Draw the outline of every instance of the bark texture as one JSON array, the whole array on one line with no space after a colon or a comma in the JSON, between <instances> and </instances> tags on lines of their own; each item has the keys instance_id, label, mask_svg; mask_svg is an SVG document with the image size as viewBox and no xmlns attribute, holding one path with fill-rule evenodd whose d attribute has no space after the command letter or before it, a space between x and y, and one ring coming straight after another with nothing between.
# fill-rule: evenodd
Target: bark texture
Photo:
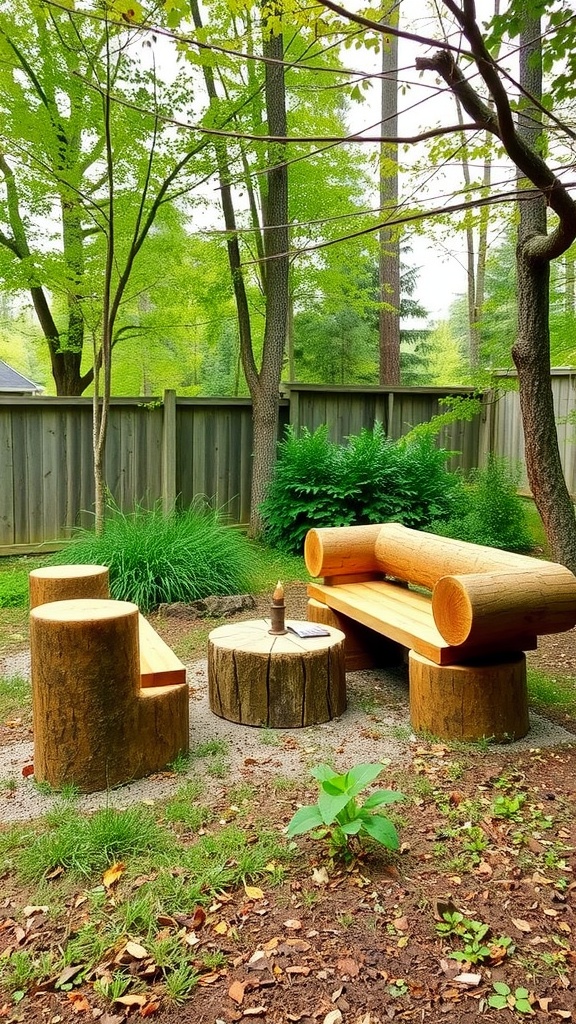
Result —
<instances>
[{"instance_id":1,"label":"bark texture","mask_svg":"<svg viewBox=\"0 0 576 1024\"><path fill-rule=\"evenodd\" d=\"M426 732L445 740L477 741L487 739L503 742L519 739L527 734L529 727L525 655L520 653L465 665L439 666L411 650L409 657L410 697L410 716L413 729L418 732Z\"/></svg>"},{"instance_id":2,"label":"bark texture","mask_svg":"<svg viewBox=\"0 0 576 1024\"><path fill-rule=\"evenodd\" d=\"M140 689L140 668L138 610L132 603L97 599L75 599L44 604L31 611L30 625L35 759L35 777L57 789L70 782L84 792L103 790L160 769L189 747L188 685Z\"/></svg>"},{"instance_id":3,"label":"bark texture","mask_svg":"<svg viewBox=\"0 0 576 1024\"><path fill-rule=\"evenodd\" d=\"M274 635L269 634L270 623L263 621L249 621L220 627L210 633L208 655L209 700L211 710L221 718L247 725L280 728L297 728L326 722L343 713L346 707L344 655L344 635L333 629L330 636L302 639L292 634Z\"/></svg>"}]
</instances>

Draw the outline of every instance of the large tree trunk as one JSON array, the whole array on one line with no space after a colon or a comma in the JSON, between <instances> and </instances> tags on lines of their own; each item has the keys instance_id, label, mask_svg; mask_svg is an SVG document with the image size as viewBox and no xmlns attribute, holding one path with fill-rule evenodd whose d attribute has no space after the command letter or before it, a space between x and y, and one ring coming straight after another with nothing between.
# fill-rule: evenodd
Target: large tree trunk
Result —
<instances>
[{"instance_id":1,"label":"large tree trunk","mask_svg":"<svg viewBox=\"0 0 576 1024\"><path fill-rule=\"evenodd\" d=\"M288 174L285 159L285 144L276 143L269 146L265 211L266 301L266 318L261 370L252 388L254 441L251 499L250 536L257 536L262 530L260 507L273 473L275 461L278 425L279 391L287 332L288 314L289 243L288 228ZM265 93L269 136L285 137L287 133L285 79L283 60L283 36L274 34L263 40L263 56L270 59L265 66Z\"/></svg>"},{"instance_id":2,"label":"large tree trunk","mask_svg":"<svg viewBox=\"0 0 576 1024\"><path fill-rule=\"evenodd\" d=\"M576 572L576 528L573 505L564 478L557 436L551 377L549 318L549 295L550 263L539 251L534 239L547 236L547 212L545 196L541 193L528 198L520 198L517 259L518 334L512 353L518 374L520 402L524 430L526 467L530 486L555 558ZM520 83L525 95L542 100L541 20L527 14L520 40ZM525 101L518 118L518 134L531 149L538 151L541 122L541 110ZM529 183L519 174L519 184L521 188Z\"/></svg>"}]
</instances>

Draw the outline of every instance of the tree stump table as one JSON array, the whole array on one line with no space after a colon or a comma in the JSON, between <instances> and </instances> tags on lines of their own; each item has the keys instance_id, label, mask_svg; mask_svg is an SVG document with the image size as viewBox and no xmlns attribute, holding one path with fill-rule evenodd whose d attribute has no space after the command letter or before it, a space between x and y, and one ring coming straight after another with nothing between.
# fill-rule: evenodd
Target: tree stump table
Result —
<instances>
[{"instance_id":1,"label":"tree stump table","mask_svg":"<svg viewBox=\"0 0 576 1024\"><path fill-rule=\"evenodd\" d=\"M319 724L341 715L346 708L346 689L344 659L344 633L328 626L328 636L302 637L290 632L280 635L270 635L270 620L259 620L227 624L210 632L208 646L208 677L210 710L222 719L246 725L275 728L296 728ZM287 623L286 626L310 626L310 623Z\"/></svg>"},{"instance_id":2,"label":"tree stump table","mask_svg":"<svg viewBox=\"0 0 576 1024\"><path fill-rule=\"evenodd\" d=\"M90 564L70 564L45 567L32 570L29 575L30 608L33 609L43 604L61 600L96 598L105 599L110 598L109 585L109 570L105 566Z\"/></svg>"}]
</instances>

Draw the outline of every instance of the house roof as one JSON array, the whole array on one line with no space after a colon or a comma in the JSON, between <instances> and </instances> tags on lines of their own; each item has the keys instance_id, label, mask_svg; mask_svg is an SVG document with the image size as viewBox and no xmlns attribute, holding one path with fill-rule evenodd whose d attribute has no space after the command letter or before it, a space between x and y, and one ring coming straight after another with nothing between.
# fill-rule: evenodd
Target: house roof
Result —
<instances>
[{"instance_id":1,"label":"house roof","mask_svg":"<svg viewBox=\"0 0 576 1024\"><path fill-rule=\"evenodd\" d=\"M21 374L4 361L0 360L0 393L15 393L19 394L26 393L40 393L43 389L41 386L33 382Z\"/></svg>"}]
</instances>

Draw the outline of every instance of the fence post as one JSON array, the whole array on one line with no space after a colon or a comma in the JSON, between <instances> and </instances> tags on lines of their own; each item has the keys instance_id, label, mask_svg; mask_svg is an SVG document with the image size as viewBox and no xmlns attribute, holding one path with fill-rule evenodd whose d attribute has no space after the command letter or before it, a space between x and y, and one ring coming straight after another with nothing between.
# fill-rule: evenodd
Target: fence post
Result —
<instances>
[{"instance_id":1,"label":"fence post","mask_svg":"<svg viewBox=\"0 0 576 1024\"><path fill-rule=\"evenodd\" d=\"M162 449L162 510L164 515L168 515L174 510L176 502L176 391L171 389L164 390L163 403Z\"/></svg>"}]
</instances>

